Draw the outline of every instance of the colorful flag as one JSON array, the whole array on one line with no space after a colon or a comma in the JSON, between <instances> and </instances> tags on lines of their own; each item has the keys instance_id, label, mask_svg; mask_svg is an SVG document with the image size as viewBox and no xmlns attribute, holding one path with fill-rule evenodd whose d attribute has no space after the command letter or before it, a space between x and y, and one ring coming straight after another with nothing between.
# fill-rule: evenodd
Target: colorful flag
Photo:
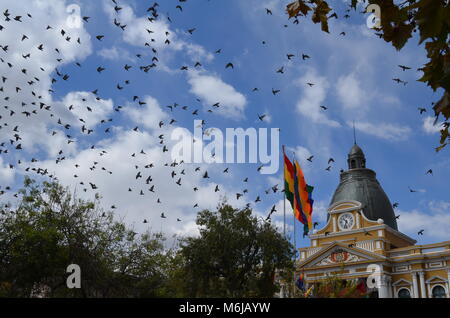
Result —
<instances>
[{"instance_id":1,"label":"colorful flag","mask_svg":"<svg viewBox=\"0 0 450 318\"><path fill-rule=\"evenodd\" d=\"M304 225L304 237L312 228L312 208L313 202L312 195L313 187L306 184L303 173L298 162L294 160L294 165L286 155L283 146L284 166L285 195L290 203L294 213L295 218Z\"/></svg>"},{"instance_id":2,"label":"colorful flag","mask_svg":"<svg viewBox=\"0 0 450 318\"><path fill-rule=\"evenodd\" d=\"M284 164L284 169L285 195L289 202L290 202L292 209L294 209L294 168L291 162L288 158L284 152L284 148L283 146Z\"/></svg>"},{"instance_id":3,"label":"colorful flag","mask_svg":"<svg viewBox=\"0 0 450 318\"><path fill-rule=\"evenodd\" d=\"M301 273L297 281L296 280L296 285L299 289L303 291L305 290L304 281L303 277L304 275L305 274Z\"/></svg>"},{"instance_id":4,"label":"colorful flag","mask_svg":"<svg viewBox=\"0 0 450 318\"><path fill-rule=\"evenodd\" d=\"M295 161L294 171L295 171L294 181L294 185L295 185L298 191L298 197L297 195L299 208L301 212L302 217L304 226L304 236L313 228L312 217L313 205L312 192L314 188L306 184L304 176L298 161Z\"/></svg>"},{"instance_id":5,"label":"colorful flag","mask_svg":"<svg viewBox=\"0 0 450 318\"><path fill-rule=\"evenodd\" d=\"M294 197L295 215L298 220L303 224L304 224L306 227L308 223L306 213L305 215L303 200L306 198L302 198L303 193L301 190L302 185L301 184L299 178L299 166L297 162L298 161L295 161L294 168Z\"/></svg>"}]
</instances>

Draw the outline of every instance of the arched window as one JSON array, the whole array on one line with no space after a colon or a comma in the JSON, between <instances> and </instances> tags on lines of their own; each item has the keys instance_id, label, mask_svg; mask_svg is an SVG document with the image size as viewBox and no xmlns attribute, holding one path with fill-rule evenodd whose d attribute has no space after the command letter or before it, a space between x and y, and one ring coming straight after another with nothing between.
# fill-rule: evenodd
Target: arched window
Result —
<instances>
[{"instance_id":1,"label":"arched window","mask_svg":"<svg viewBox=\"0 0 450 318\"><path fill-rule=\"evenodd\" d=\"M411 298L410 291L406 288L401 288L398 292L398 298Z\"/></svg>"},{"instance_id":2,"label":"arched window","mask_svg":"<svg viewBox=\"0 0 450 318\"><path fill-rule=\"evenodd\" d=\"M446 298L446 294L445 290L442 286L438 285L434 287L433 286L432 293L432 297L435 298Z\"/></svg>"},{"instance_id":3,"label":"arched window","mask_svg":"<svg viewBox=\"0 0 450 318\"><path fill-rule=\"evenodd\" d=\"M351 169L355 169L356 167L356 161L355 160L351 160Z\"/></svg>"}]
</instances>

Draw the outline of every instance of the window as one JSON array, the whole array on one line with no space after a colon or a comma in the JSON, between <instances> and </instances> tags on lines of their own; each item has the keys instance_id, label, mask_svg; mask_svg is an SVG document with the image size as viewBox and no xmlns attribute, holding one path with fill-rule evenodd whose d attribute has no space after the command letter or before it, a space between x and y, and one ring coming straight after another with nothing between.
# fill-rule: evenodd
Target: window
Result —
<instances>
[{"instance_id":1,"label":"window","mask_svg":"<svg viewBox=\"0 0 450 318\"><path fill-rule=\"evenodd\" d=\"M351 169L355 169L356 167L356 161L355 160L351 160Z\"/></svg>"},{"instance_id":2,"label":"window","mask_svg":"<svg viewBox=\"0 0 450 318\"><path fill-rule=\"evenodd\" d=\"M398 298L411 298L410 291L406 288L401 288L398 292Z\"/></svg>"},{"instance_id":3,"label":"window","mask_svg":"<svg viewBox=\"0 0 450 318\"><path fill-rule=\"evenodd\" d=\"M432 290L432 297L435 298L446 298L446 294L445 290L442 286L438 285L439 286L435 286Z\"/></svg>"}]
</instances>

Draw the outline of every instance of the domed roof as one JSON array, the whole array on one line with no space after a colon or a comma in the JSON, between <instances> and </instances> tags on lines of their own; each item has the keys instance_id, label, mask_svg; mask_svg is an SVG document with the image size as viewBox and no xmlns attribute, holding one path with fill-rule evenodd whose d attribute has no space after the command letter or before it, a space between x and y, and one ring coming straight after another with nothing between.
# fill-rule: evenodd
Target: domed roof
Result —
<instances>
[{"instance_id":1,"label":"domed roof","mask_svg":"<svg viewBox=\"0 0 450 318\"><path fill-rule=\"evenodd\" d=\"M393 229L398 230L394 211L389 199L376 178L376 173L372 170L365 168L353 168L349 167L349 170L341 173L340 178L340 182L335 192L331 201L330 206L337 202L351 200L359 201L362 205L364 215L369 219L375 221L381 218L388 225ZM360 147L355 144L350 151L349 156L350 157L354 151L363 153Z\"/></svg>"},{"instance_id":2,"label":"domed roof","mask_svg":"<svg viewBox=\"0 0 450 318\"><path fill-rule=\"evenodd\" d=\"M351 149L349 153L349 156L354 155L364 155L362 149L356 144L354 144L354 145Z\"/></svg>"}]
</instances>

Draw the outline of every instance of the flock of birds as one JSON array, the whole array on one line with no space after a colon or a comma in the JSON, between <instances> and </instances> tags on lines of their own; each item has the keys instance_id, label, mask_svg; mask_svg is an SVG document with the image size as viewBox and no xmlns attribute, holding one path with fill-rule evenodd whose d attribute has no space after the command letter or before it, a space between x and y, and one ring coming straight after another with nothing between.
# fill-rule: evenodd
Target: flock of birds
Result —
<instances>
[{"instance_id":1,"label":"flock of birds","mask_svg":"<svg viewBox=\"0 0 450 318\"><path fill-rule=\"evenodd\" d=\"M0 154L3 158L24 150L21 132L23 128L18 124L9 125L15 118L26 119L42 114L47 114L53 122L55 128L49 132L49 139L64 132L68 144L75 143L80 138L77 134L87 137L97 132L86 124L88 118L77 118L82 123L81 131L75 133L74 126L58 118L52 106L44 102L44 98L32 88L42 80L38 74L33 74L26 68L18 69L12 61L14 53L8 43L1 43L1 32L8 28L14 28L14 23L27 23L27 19L33 19L31 13L15 12L2 8L3 21L0 21L0 62L6 65L7 73L1 74L0 85L0 92L3 103L8 104L9 100L24 98L14 107L4 105L0 111ZM149 63L140 63L140 65L126 64L122 67L124 74L129 75L134 70L148 73L153 69L158 67L158 52L154 44L152 23L165 17L159 13L159 4L156 2L145 11L148 24L144 31L149 35L149 41L143 44L152 56ZM140 197L149 193L158 194L150 172L158 163L150 162L144 166L135 165L136 171L135 180L142 181L142 188L138 189L128 187L125 191L137 193ZM169 175L175 185L181 186L187 169L193 169L193 173L199 173L205 180L210 179L208 172L200 167L186 167L183 161L179 162L174 161L161 164L170 170ZM19 52L24 61L33 62L33 56L53 51L61 55L61 50L56 47L50 47L45 43L40 43L30 52ZM82 44L82 39L72 37L70 30L58 29L51 25L42 25L42 32L55 32L61 41ZM31 173L57 180L57 176L46 168L38 167L39 159L31 158L29 167L22 168L24 172ZM55 94L53 85L57 83L69 83L71 75L55 68L54 75L51 79L52 87L48 93ZM123 7L115 0L111 0L117 16L111 21L113 26L125 32L127 25L120 21L119 14ZM100 164L102 156L108 156L106 149L98 152L98 160L94 160L88 168L92 171L99 169L112 176L113 172ZM174 103L165 107L173 116L177 110L191 112L192 116L199 116L199 109L189 110L188 106ZM8 92L1 84L5 85L19 75L27 78ZM102 190L92 181L82 180L78 182L86 193L89 190ZM65 105L69 111L73 111L78 107L84 107L90 114L93 110L86 98L82 98L82 105ZM249 194L248 177L242 179L243 189L235 195L237 200ZM302 51L298 56L292 53L285 53L288 61L298 57L303 62L312 58ZM168 152L169 148L165 141L165 134L161 133L158 138L162 153ZM117 90L122 91L133 82L128 78L114 85ZM178 123L176 117L166 121L159 121L158 129ZM135 94L131 99L136 106L144 106L147 102ZM55 159L56 165L68 159L62 148ZM265 190L265 195L283 192L276 184ZM179 70L184 71L202 67L201 61L197 61L193 66L182 65ZM205 112L211 113L223 106L219 100ZM277 212L276 205L273 205L264 221L271 221L272 214ZM247 207L262 201L263 194L255 194L254 199ZM30 40L29 34L16 34L21 43ZM202 118L201 125L204 134L211 134L211 128L206 128L206 121ZM130 154L131 158L147 155L143 149ZM19 159L16 163L8 163L9 168L13 170L24 163ZM78 169L86 168L75 163L73 178L79 178ZM325 171L330 171L335 160L329 157ZM97 101L103 101L95 87L91 92ZM10 186L0 187L0 196L12 190ZM166 30L164 44L171 45L170 33ZM180 0L176 9L183 13L183 5L188 0ZM108 70L100 64L95 70L99 75ZM112 122L114 118L105 118L100 121L100 125L106 125ZM137 60L143 62L147 54L135 53ZM265 121L268 115L257 113L257 119L261 122ZM105 39L105 35L99 34L93 38L100 43ZM234 66L232 62L225 63L225 69L233 70ZM275 73L285 74L285 66L280 66ZM83 23L89 24L92 17L82 16ZM198 28L194 27L185 31L190 35L194 34ZM395 82L405 85L408 83L398 78L393 78ZM111 127L102 128L105 135L111 133ZM160 219L167 219L167 211L160 213ZM120 112L124 106L114 106L114 112ZM271 88L274 96L280 93L280 89ZM82 70L83 66L80 62L74 62L78 69ZM221 191L218 183L213 189L214 193ZM408 66L398 65L404 71L411 70ZM226 174L231 170L227 166L221 173ZM321 111L327 111L328 107L321 104ZM266 15L273 15L271 9L266 9ZM312 163L314 156L310 155L306 160ZM166 14L165 19L172 24L171 18ZM426 112L426 108L419 108L420 114ZM132 131L139 132L141 127L136 126ZM160 198L155 198L158 205L163 203ZM254 87L251 92L259 92L259 87ZM307 82L306 86L313 87L315 83ZM223 49L218 49L213 53L221 54ZM192 192L197 192L199 187L192 187ZM62 58L56 58L58 63L64 62ZM201 208L194 201L193 208ZM338 18L335 12L329 18ZM175 217L178 223L182 221L180 217ZM347 10L344 18L350 17ZM117 205L112 205L110 209L116 209ZM146 217L142 222L150 223ZM96 146L92 144L91 149L96 150ZM292 23L299 24L296 18ZM345 31L339 34L345 37ZM43 73L48 71L40 67ZM314 222L314 228L320 223ZM426 172L432 175L431 169ZM30 97L33 102L27 102ZM262 165L256 171L261 171ZM418 234L424 234L422 229ZM395 202L394 208L399 205ZM415 192L410 187L410 192Z\"/></svg>"}]
</instances>

